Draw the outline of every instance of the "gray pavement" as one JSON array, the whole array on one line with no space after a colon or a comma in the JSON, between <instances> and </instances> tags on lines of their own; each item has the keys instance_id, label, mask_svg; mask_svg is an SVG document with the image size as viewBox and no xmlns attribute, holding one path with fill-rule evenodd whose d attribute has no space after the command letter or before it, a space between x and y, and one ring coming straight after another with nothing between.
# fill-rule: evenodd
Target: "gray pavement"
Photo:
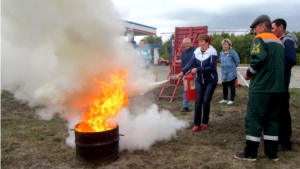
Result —
<instances>
[{"instance_id":1,"label":"gray pavement","mask_svg":"<svg viewBox=\"0 0 300 169\"><path fill-rule=\"evenodd\" d=\"M149 67L149 70L156 71L154 72L158 73L158 81L166 80L169 73L169 66L163 66L153 65ZM291 79L290 88L300 88L300 66L294 66L292 70L292 75ZM244 85L242 86L247 86L249 83L249 81L245 81L241 76L243 76L247 69L247 67L238 67L238 80L239 84ZM219 66L217 70L218 70L219 79L218 83L221 83L221 70Z\"/></svg>"}]
</instances>

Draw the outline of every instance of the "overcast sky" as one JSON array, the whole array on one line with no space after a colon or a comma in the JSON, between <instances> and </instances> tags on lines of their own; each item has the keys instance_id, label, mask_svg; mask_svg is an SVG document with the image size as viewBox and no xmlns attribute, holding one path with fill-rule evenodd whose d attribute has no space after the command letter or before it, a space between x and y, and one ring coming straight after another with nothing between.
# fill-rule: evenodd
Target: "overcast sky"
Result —
<instances>
[{"instance_id":1,"label":"overcast sky","mask_svg":"<svg viewBox=\"0 0 300 169\"><path fill-rule=\"evenodd\" d=\"M174 32L174 27L189 26L200 26L207 25L210 32L211 31L227 30L234 31L247 31L255 18L262 14L267 14L271 19L271 21L277 18L282 18L286 20L288 25L287 28L288 31L300 31L300 0L221 0L111 0L119 12L124 20L135 22L157 28L157 35L161 36L161 32Z\"/></svg>"}]
</instances>

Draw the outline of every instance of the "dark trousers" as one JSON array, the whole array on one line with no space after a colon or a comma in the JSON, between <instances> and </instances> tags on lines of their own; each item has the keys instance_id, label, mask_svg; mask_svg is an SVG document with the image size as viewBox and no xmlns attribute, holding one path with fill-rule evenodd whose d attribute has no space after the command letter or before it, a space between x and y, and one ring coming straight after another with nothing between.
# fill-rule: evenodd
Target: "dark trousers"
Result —
<instances>
[{"instance_id":1,"label":"dark trousers","mask_svg":"<svg viewBox=\"0 0 300 169\"><path fill-rule=\"evenodd\" d=\"M246 146L243 152L243 154L247 157L257 158L257 154L259 146L259 142L252 141L248 140L246 140ZM279 148L275 148L278 146L276 141L266 140L264 140L264 154L270 157L270 158L274 158L277 157L278 149Z\"/></svg>"},{"instance_id":2,"label":"dark trousers","mask_svg":"<svg viewBox=\"0 0 300 169\"><path fill-rule=\"evenodd\" d=\"M217 82L210 82L206 84L202 84L201 82L196 81L197 100L196 100L195 104L194 121L194 125L200 127L202 115L202 106L203 108L203 118L202 123L204 124L208 124L209 119L210 107L210 102L211 102L214 91L217 85Z\"/></svg>"},{"instance_id":3,"label":"dark trousers","mask_svg":"<svg viewBox=\"0 0 300 169\"><path fill-rule=\"evenodd\" d=\"M271 157L276 157L278 150L278 114L282 101L282 97L283 93L254 93L250 92L249 95L247 111L246 118L246 135L247 133L246 140L247 140L245 150L244 148L244 153L246 156L256 158L260 140L261 135L263 130L265 154Z\"/></svg>"},{"instance_id":4,"label":"dark trousers","mask_svg":"<svg viewBox=\"0 0 300 169\"><path fill-rule=\"evenodd\" d=\"M230 89L230 94L231 92L230 99L232 101L234 101L235 93L236 95L236 90L234 84L236 78L233 79L233 80L226 82L222 82L223 90L223 99L226 100L227 100L228 92L228 86Z\"/></svg>"},{"instance_id":5,"label":"dark trousers","mask_svg":"<svg viewBox=\"0 0 300 169\"><path fill-rule=\"evenodd\" d=\"M279 125L279 144L281 144L284 146L291 146L291 142L290 139L292 135L292 130L291 117L289 109L289 101L290 97L289 90L289 84L287 83L285 83L285 92L283 98L282 105L280 109L278 117L279 119L278 123Z\"/></svg>"}]
</instances>

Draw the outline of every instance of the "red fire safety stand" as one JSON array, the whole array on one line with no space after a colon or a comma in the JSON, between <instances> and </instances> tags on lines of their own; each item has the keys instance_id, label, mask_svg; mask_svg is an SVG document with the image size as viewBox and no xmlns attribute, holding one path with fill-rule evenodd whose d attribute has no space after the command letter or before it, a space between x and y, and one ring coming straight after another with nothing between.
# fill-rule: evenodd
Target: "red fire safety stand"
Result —
<instances>
[{"instance_id":1,"label":"red fire safety stand","mask_svg":"<svg viewBox=\"0 0 300 169\"><path fill-rule=\"evenodd\" d=\"M182 40L185 38L190 38L192 43L192 46L196 48L199 47L197 37L201 34L207 34L208 32L208 27L206 26L198 26L194 27L175 27L174 42L173 58L170 62L170 71L167 77L167 79L171 79L169 81L164 84L159 94L158 99L159 100L162 98L170 98L170 102L172 102L175 96L178 86L182 84L182 79L178 79L177 80L176 75L180 73L182 69L181 64L181 54L184 49L183 45L182 44Z\"/></svg>"}]
</instances>

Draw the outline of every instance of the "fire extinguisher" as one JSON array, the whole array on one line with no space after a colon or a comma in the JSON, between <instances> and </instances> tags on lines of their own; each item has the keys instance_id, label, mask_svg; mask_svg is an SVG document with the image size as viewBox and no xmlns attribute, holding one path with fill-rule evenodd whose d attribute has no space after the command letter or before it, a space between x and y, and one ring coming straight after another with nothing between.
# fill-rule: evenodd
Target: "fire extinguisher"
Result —
<instances>
[{"instance_id":1,"label":"fire extinguisher","mask_svg":"<svg viewBox=\"0 0 300 169\"><path fill-rule=\"evenodd\" d=\"M189 101L195 101L197 98L196 86L195 81L195 76L192 74L187 74L189 75L185 76L184 80L184 84L186 87L186 99Z\"/></svg>"},{"instance_id":2,"label":"fire extinguisher","mask_svg":"<svg viewBox=\"0 0 300 169\"><path fill-rule=\"evenodd\" d=\"M238 78L236 78L234 84L235 87L239 87Z\"/></svg>"}]
</instances>

